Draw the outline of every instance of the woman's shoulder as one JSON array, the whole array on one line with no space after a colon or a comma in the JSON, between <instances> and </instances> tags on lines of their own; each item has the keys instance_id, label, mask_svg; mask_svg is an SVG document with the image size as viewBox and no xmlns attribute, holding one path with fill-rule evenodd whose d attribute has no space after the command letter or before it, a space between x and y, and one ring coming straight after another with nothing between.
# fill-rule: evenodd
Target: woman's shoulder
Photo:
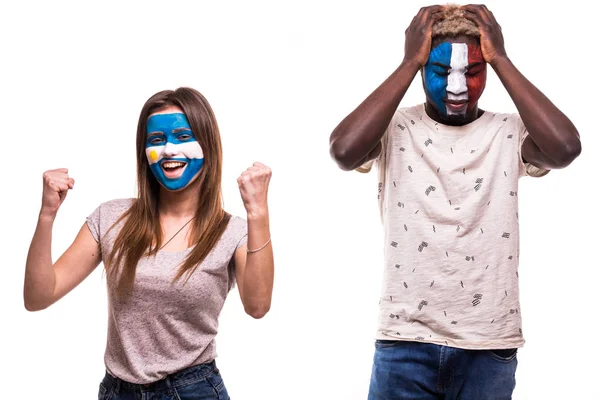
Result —
<instances>
[{"instance_id":1,"label":"woman's shoulder","mask_svg":"<svg viewBox=\"0 0 600 400\"><path fill-rule=\"evenodd\" d=\"M242 226L246 227L247 223L246 219L243 218L232 214L230 214L230 218L229 220L228 227L238 227Z\"/></svg>"},{"instance_id":2,"label":"woman's shoulder","mask_svg":"<svg viewBox=\"0 0 600 400\"><path fill-rule=\"evenodd\" d=\"M243 218L235 215L230 215L230 217L229 222L227 226L227 231L238 232L242 234L247 234L247 223L246 219Z\"/></svg>"},{"instance_id":3,"label":"woman's shoulder","mask_svg":"<svg viewBox=\"0 0 600 400\"><path fill-rule=\"evenodd\" d=\"M124 198L120 199L115 199L103 202L97 207L105 216L109 217L114 215L119 216L129 209L134 203L137 200L133 198Z\"/></svg>"},{"instance_id":4,"label":"woman's shoulder","mask_svg":"<svg viewBox=\"0 0 600 400\"><path fill-rule=\"evenodd\" d=\"M137 200L134 198L122 198L118 199L114 199L106 201L99 205L105 208L112 208L117 209L128 208Z\"/></svg>"},{"instance_id":5,"label":"woman's shoulder","mask_svg":"<svg viewBox=\"0 0 600 400\"><path fill-rule=\"evenodd\" d=\"M88 218L97 223L111 223L115 221L127 211L134 203L137 200L133 198L129 198L125 199L115 199L103 202L99 205L96 208L93 212Z\"/></svg>"},{"instance_id":6,"label":"woman's shoulder","mask_svg":"<svg viewBox=\"0 0 600 400\"><path fill-rule=\"evenodd\" d=\"M234 215L230 215L229 221L224 233L222 239L233 242L237 244L245 237L247 236L247 223L246 219Z\"/></svg>"},{"instance_id":7,"label":"woman's shoulder","mask_svg":"<svg viewBox=\"0 0 600 400\"><path fill-rule=\"evenodd\" d=\"M98 241L105 236L105 233L109 231L112 226L131 206L134 203L135 199L113 199L115 200L106 201L100 204L87 218L87 223L96 241Z\"/></svg>"}]
</instances>

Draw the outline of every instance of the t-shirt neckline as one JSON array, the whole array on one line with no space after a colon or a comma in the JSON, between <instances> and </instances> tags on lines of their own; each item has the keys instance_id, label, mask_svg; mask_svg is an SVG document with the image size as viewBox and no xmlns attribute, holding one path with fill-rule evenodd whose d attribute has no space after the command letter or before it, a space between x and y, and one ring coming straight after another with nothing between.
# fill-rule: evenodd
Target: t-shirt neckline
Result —
<instances>
[{"instance_id":1,"label":"t-shirt neckline","mask_svg":"<svg viewBox=\"0 0 600 400\"><path fill-rule=\"evenodd\" d=\"M448 125L443 124L436 121L431 118L426 112L425 107L425 103L421 103L419 106L419 111L422 116L422 120L434 130L440 133L450 135L455 135L464 134L465 131L471 131L487 121L489 122L493 116L490 112L484 111L478 118L471 122L467 124L458 126Z\"/></svg>"}]
</instances>

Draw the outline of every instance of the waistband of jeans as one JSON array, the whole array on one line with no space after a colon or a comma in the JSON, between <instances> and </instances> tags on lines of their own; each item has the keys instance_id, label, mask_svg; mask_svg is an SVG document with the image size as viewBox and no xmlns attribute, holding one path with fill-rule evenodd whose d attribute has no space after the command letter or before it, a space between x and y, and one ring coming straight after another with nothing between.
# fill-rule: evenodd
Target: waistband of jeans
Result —
<instances>
[{"instance_id":1,"label":"waistband of jeans","mask_svg":"<svg viewBox=\"0 0 600 400\"><path fill-rule=\"evenodd\" d=\"M216 364L213 359L212 361L187 368L176 372L158 381L147 384L141 384L131 383L111 375L110 373L106 372L104 380L113 388L115 393L119 393L121 390L141 392L156 391L164 391L171 392L172 387L180 387L196 381L210 375L216 368Z\"/></svg>"}]
</instances>

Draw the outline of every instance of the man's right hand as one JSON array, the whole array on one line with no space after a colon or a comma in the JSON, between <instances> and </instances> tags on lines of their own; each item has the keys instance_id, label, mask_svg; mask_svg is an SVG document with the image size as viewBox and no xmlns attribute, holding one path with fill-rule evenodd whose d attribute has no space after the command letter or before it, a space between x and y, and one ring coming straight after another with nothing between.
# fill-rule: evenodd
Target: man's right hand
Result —
<instances>
[{"instance_id":1,"label":"man's right hand","mask_svg":"<svg viewBox=\"0 0 600 400\"><path fill-rule=\"evenodd\" d=\"M431 51L432 31L433 25L442 18L441 12L445 7L438 5L421 8L405 32L405 53L404 62L412 63L419 66L419 68L427 63Z\"/></svg>"},{"instance_id":2,"label":"man's right hand","mask_svg":"<svg viewBox=\"0 0 600 400\"><path fill-rule=\"evenodd\" d=\"M352 170L377 157L384 150L381 141L401 101L419 69L427 63L431 49L432 26L442 18L441 13L444 7L439 5L422 8L414 18L406 31L405 52L404 60L396 70L335 128L330 137L330 154L342 170Z\"/></svg>"},{"instance_id":3,"label":"man's right hand","mask_svg":"<svg viewBox=\"0 0 600 400\"><path fill-rule=\"evenodd\" d=\"M43 187L42 206L40 214L43 215L54 218L59 208L66 197L68 190L73 188L74 184L74 180L69 177L67 168L60 168L58 169L45 171L43 175Z\"/></svg>"}]
</instances>

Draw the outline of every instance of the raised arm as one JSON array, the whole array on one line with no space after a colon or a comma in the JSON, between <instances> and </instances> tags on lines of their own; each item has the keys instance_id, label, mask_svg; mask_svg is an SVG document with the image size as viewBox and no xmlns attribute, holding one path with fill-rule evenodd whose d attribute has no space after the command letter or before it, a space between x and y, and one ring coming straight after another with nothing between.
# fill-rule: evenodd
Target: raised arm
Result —
<instances>
[{"instance_id":1,"label":"raised arm","mask_svg":"<svg viewBox=\"0 0 600 400\"><path fill-rule=\"evenodd\" d=\"M507 56L501 29L495 18L485 5L470 5L462 7L466 11L465 16L477 24L481 35L480 41L484 58L494 69L513 101L529 134L522 146L522 156L524 160L538 167L546 169L555 169L567 167L581 153L581 146L578 131L569 119L539 90L526 78L519 71Z\"/></svg>"},{"instance_id":2,"label":"raised arm","mask_svg":"<svg viewBox=\"0 0 600 400\"><path fill-rule=\"evenodd\" d=\"M66 169L49 170L44 173L42 206L39 215L38 223L30 246L27 258L24 285L24 304L26 309L30 311L38 311L46 308L68 293L89 275L100 262L101 258L99 251L98 244L94 239L88 227L84 224L73 243L65 253L53 265L51 251L52 231L53 223L59 208L65 199L68 191L73 188L74 180L69 177Z\"/></svg>"},{"instance_id":3,"label":"raised arm","mask_svg":"<svg viewBox=\"0 0 600 400\"><path fill-rule=\"evenodd\" d=\"M271 169L260 163L254 163L252 167L248 168L238 179L241 196L247 211L248 237L247 245L239 248L235 254L236 278L240 295L245 311L254 318L261 318L270 310L274 277L274 261L272 247L270 240L269 217L267 197L268 187L271 175Z\"/></svg>"},{"instance_id":4,"label":"raised arm","mask_svg":"<svg viewBox=\"0 0 600 400\"><path fill-rule=\"evenodd\" d=\"M342 170L353 170L368 161L377 157L381 150L381 140L394 114L412 81L419 70L427 62L431 48L431 33L433 24L440 19L439 12L444 8L441 6L423 7L414 18L405 33L405 56L399 67L352 112L335 128L330 137L330 154Z\"/></svg>"}]
</instances>

